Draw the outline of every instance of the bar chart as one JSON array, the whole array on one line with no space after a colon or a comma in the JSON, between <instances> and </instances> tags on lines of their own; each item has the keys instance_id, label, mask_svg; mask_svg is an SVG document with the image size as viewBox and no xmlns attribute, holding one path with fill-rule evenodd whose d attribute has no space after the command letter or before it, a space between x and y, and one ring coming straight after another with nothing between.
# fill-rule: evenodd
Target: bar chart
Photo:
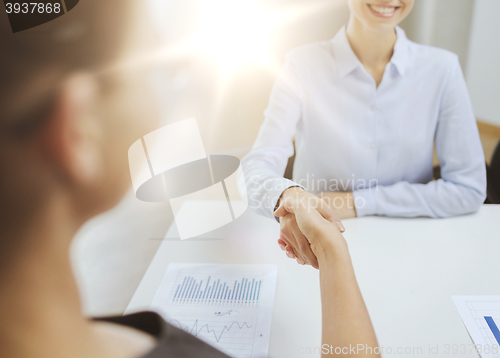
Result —
<instances>
[{"instance_id":1,"label":"bar chart","mask_svg":"<svg viewBox=\"0 0 500 358\"><path fill-rule=\"evenodd\" d=\"M500 323L500 302L496 301L475 301L471 300L467 304L474 319L487 345L492 348L491 357L500 358L499 345L500 347L500 334L498 330L497 323Z\"/></svg>"},{"instance_id":2,"label":"bar chart","mask_svg":"<svg viewBox=\"0 0 500 358\"><path fill-rule=\"evenodd\" d=\"M260 358L268 356L269 342L277 272L277 267L273 265L198 264L197 264L170 263L149 309L161 314L168 323L193 335L234 358Z\"/></svg>"},{"instance_id":3,"label":"bar chart","mask_svg":"<svg viewBox=\"0 0 500 358\"><path fill-rule=\"evenodd\" d=\"M234 276L208 275L202 275L195 273L191 273L179 272L174 285L174 290L172 291L168 301L169 304L179 304L184 305L188 304L205 305L227 305L245 307L257 307L259 302L262 279L261 277L242 277L234 280Z\"/></svg>"},{"instance_id":4,"label":"bar chart","mask_svg":"<svg viewBox=\"0 0 500 358\"><path fill-rule=\"evenodd\" d=\"M493 317L489 316L484 316L484 318L488 325L492 333L499 345L500 345L500 331Z\"/></svg>"},{"instance_id":5,"label":"bar chart","mask_svg":"<svg viewBox=\"0 0 500 358\"><path fill-rule=\"evenodd\" d=\"M500 296L451 296L466 327L468 332L474 343L477 354L484 358L500 358Z\"/></svg>"}]
</instances>

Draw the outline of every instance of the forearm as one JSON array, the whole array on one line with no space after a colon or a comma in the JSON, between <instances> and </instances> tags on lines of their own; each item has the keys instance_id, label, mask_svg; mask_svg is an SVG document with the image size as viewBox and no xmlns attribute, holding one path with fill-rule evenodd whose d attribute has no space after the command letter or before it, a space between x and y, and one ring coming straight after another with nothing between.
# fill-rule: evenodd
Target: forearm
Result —
<instances>
[{"instance_id":1,"label":"forearm","mask_svg":"<svg viewBox=\"0 0 500 358\"><path fill-rule=\"evenodd\" d=\"M241 191L246 190L250 207L256 210L259 214L273 218L272 214L276 206L276 204L283 191L290 187L298 185L292 181L284 178L281 172L281 175L279 169L275 169L251 152L242 162L244 176L238 177L238 185Z\"/></svg>"},{"instance_id":2,"label":"forearm","mask_svg":"<svg viewBox=\"0 0 500 358\"><path fill-rule=\"evenodd\" d=\"M421 216L437 218L468 214L477 211L485 198L485 179L480 178L472 180L463 179L459 182L442 179L424 184L401 182L388 186L382 186L353 192L358 216L377 215L400 217L416 217Z\"/></svg>"},{"instance_id":3,"label":"forearm","mask_svg":"<svg viewBox=\"0 0 500 358\"><path fill-rule=\"evenodd\" d=\"M369 315L357 283L348 250L345 242L336 245L335 249L329 250L319 256L321 296L322 304L322 349L323 357L336 355L362 357L380 357L378 344Z\"/></svg>"},{"instance_id":4,"label":"forearm","mask_svg":"<svg viewBox=\"0 0 500 358\"><path fill-rule=\"evenodd\" d=\"M280 195L287 187L297 185L283 177L289 158L294 154L293 138L296 132L301 115L302 99L297 66L289 56L273 87L267 108L264 112L265 117L251 151L241 162L246 180L246 185L251 206L261 214L272 218L273 210Z\"/></svg>"},{"instance_id":5,"label":"forearm","mask_svg":"<svg viewBox=\"0 0 500 358\"><path fill-rule=\"evenodd\" d=\"M322 342L322 351L323 357L337 355L359 357L380 357L377 341L373 327L356 280L346 242L336 225L329 221L318 211L305 205L299 200L292 198L286 198L276 212L277 216L283 217L287 213L294 214L300 231L305 235L317 259L320 272L320 282L322 305L322 323L323 327ZM334 211L326 204L327 210Z\"/></svg>"}]
</instances>

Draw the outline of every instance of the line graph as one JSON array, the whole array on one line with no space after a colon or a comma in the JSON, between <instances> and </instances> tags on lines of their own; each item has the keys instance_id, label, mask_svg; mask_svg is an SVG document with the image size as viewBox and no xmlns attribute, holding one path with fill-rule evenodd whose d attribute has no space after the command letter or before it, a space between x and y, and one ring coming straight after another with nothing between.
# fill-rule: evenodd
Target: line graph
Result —
<instances>
[{"instance_id":1,"label":"line graph","mask_svg":"<svg viewBox=\"0 0 500 358\"><path fill-rule=\"evenodd\" d=\"M175 318L167 320L170 324L183 330L197 337L229 355L236 358L252 358L253 344L255 333L255 318L247 315L234 319L222 316L221 317L215 316L175 315Z\"/></svg>"},{"instance_id":2,"label":"line graph","mask_svg":"<svg viewBox=\"0 0 500 358\"><path fill-rule=\"evenodd\" d=\"M165 273L160 286L149 309L158 313L171 325L199 338L208 344L234 358L259 358L267 356L268 352L277 269L274 265L195 264L194 264L170 263Z\"/></svg>"},{"instance_id":3,"label":"line graph","mask_svg":"<svg viewBox=\"0 0 500 358\"><path fill-rule=\"evenodd\" d=\"M215 330L210 328L209 324L205 324L200 328L198 327L199 323L199 319L196 319L192 327L187 326L183 326L180 321L176 320L171 320L169 323L173 325L178 325L178 327L191 334L197 337L205 328L208 334L212 333L216 341L219 343L225 331L230 331L235 324L240 330L244 327L251 329L254 326L249 326L247 322L244 322L240 325L238 322L234 321L228 326L224 325L218 337Z\"/></svg>"}]
</instances>

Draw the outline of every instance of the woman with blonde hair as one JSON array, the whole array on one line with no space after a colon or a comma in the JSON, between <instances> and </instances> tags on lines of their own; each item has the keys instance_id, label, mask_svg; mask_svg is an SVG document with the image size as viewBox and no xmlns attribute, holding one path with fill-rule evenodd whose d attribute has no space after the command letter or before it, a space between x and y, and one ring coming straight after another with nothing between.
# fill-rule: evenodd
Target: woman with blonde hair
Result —
<instances>
[{"instance_id":1,"label":"woman with blonde hair","mask_svg":"<svg viewBox=\"0 0 500 358\"><path fill-rule=\"evenodd\" d=\"M119 66L130 56L146 54L154 38L143 12L144 2L131 0L81 0L78 6L63 16L39 27L13 34L5 13L0 14L0 198L0 357L5 358L169 358L219 358L228 356L193 336L167 323L154 313L144 312L128 316L91 319L83 315L77 286L73 276L69 253L72 238L85 221L117 204L130 185L127 151L131 144L154 129L159 116L146 69ZM355 279L346 243L339 231L316 211L309 210L292 200L285 202L275 215L295 214L301 230L308 238L320 265L323 308L323 353L341 352L348 356L350 347L360 345L371 348L369 352L359 352L356 357L379 356L375 334Z\"/></svg>"}]
</instances>

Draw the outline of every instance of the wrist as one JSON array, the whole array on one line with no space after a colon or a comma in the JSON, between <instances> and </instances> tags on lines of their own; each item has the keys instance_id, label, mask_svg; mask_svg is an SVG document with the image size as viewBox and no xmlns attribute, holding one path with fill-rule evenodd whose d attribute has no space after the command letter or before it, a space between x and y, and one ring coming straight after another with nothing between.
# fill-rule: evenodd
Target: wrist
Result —
<instances>
[{"instance_id":1,"label":"wrist","mask_svg":"<svg viewBox=\"0 0 500 358\"><path fill-rule=\"evenodd\" d=\"M306 192L302 187L298 186L293 186L284 190L278 199L278 200L274 209L275 210L277 210L280 205L281 205L282 201L286 199L288 197L293 197L298 198L299 195Z\"/></svg>"},{"instance_id":2,"label":"wrist","mask_svg":"<svg viewBox=\"0 0 500 358\"><path fill-rule=\"evenodd\" d=\"M301 194L301 193L305 193L305 191L302 187L298 186L293 186L284 190L281 196L279 202L287 197L295 197Z\"/></svg>"},{"instance_id":3,"label":"wrist","mask_svg":"<svg viewBox=\"0 0 500 358\"><path fill-rule=\"evenodd\" d=\"M338 231L333 234L328 236L324 235L315 240L313 251L317 257L319 264L327 265L331 262L340 260L344 258L350 258L350 256L347 243L343 236ZM337 230L336 228L333 230Z\"/></svg>"}]
</instances>

